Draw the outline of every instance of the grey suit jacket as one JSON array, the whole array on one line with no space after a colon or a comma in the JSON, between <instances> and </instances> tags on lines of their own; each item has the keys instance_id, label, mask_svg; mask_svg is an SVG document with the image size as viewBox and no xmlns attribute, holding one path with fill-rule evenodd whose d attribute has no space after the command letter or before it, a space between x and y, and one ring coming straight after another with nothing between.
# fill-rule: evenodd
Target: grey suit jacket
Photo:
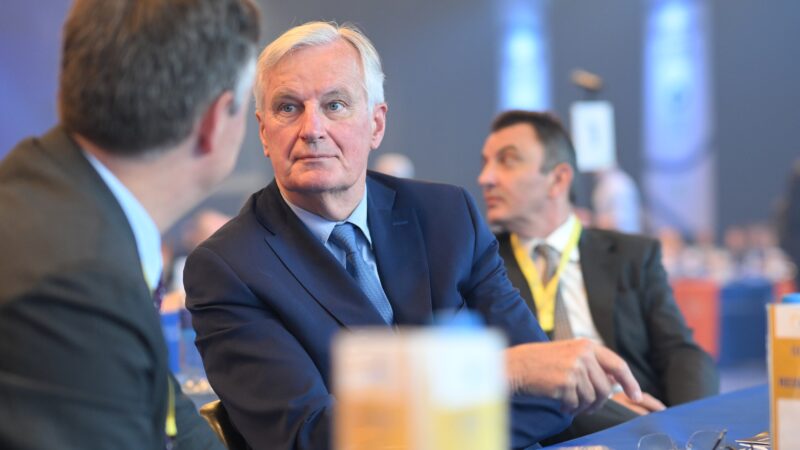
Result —
<instances>
[{"instance_id":1,"label":"grey suit jacket","mask_svg":"<svg viewBox=\"0 0 800 450\"><path fill-rule=\"evenodd\" d=\"M178 448L223 448L168 372L165 345L150 291L144 280L133 233L119 204L79 149L63 130L57 127L41 138L22 141L0 165L0 389L0 448L29 449L146 449L164 448L165 419L167 408L167 383L172 382L177 392Z\"/></svg>"},{"instance_id":2,"label":"grey suit jacket","mask_svg":"<svg viewBox=\"0 0 800 450\"><path fill-rule=\"evenodd\" d=\"M717 372L711 358L695 343L675 302L662 264L659 242L649 238L596 229L584 229L579 244L582 272L592 318L599 333L606 345L626 360L643 390L671 406L718 393L719 385ZM500 252L513 285L520 289L521 294L535 315L536 310L530 289L514 257L508 233L499 234Z\"/></svg>"}]
</instances>

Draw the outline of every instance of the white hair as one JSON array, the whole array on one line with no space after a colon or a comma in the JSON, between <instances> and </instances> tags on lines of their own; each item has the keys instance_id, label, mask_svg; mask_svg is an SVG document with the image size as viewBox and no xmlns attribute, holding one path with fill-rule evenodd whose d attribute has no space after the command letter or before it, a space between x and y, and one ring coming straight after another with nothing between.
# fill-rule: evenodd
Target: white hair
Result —
<instances>
[{"instance_id":1,"label":"white hair","mask_svg":"<svg viewBox=\"0 0 800 450\"><path fill-rule=\"evenodd\" d=\"M279 63L281 59L296 49L306 47L326 45L342 39L351 44L359 54L363 71L363 88L367 96L368 105L371 109L376 105L384 102L384 92L383 87L384 77L378 52L368 38L359 30L355 26L348 24L339 25L334 22L313 21L293 28L287 31L271 43L263 50L258 59L258 72L253 89L257 111L261 111L263 106L264 87L266 74Z\"/></svg>"}]
</instances>

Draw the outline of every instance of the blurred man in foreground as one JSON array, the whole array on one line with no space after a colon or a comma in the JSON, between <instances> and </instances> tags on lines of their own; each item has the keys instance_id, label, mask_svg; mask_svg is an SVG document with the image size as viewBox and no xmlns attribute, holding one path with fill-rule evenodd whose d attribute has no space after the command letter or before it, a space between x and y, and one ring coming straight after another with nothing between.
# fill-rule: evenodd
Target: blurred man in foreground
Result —
<instances>
[{"instance_id":1,"label":"blurred man in foreground","mask_svg":"<svg viewBox=\"0 0 800 450\"><path fill-rule=\"evenodd\" d=\"M368 39L352 27L316 22L290 29L261 53L255 91L259 129L265 155L271 159L276 180L250 198L241 213L190 255L185 272L186 297L209 378L235 425L252 447L268 449L324 449L330 446L330 421L335 402L330 389L330 344L336 332L354 327L428 324L435 310L469 308L479 311L487 323L505 331L512 345L507 360L512 385L519 394L512 399L512 446L523 449L567 426L569 412L598 407L610 391L611 378L621 382L633 397L640 392L626 365L613 353L586 340L544 345L545 336L505 275L495 241L467 193L457 187L409 181L366 171L369 153L380 145L385 132L387 107L383 95L383 75L378 54Z\"/></svg>"},{"instance_id":2,"label":"blurred man in foreground","mask_svg":"<svg viewBox=\"0 0 800 450\"><path fill-rule=\"evenodd\" d=\"M168 371L166 349L154 301L162 270L159 235L207 195L233 168L244 133L259 30L258 10L250 0L188 0L180 2L145 0L76 0L65 24L58 104L61 123L41 137L25 140L12 150L0 166L0 334L0 447L18 449L96 449L223 448Z\"/></svg>"},{"instance_id":3,"label":"blurred man in foreground","mask_svg":"<svg viewBox=\"0 0 800 450\"><path fill-rule=\"evenodd\" d=\"M508 111L496 118L483 149L483 168L477 180L483 189L489 223L504 230L498 235L499 249L512 283L516 286L543 328L554 340L588 339L607 346L626 360L645 393L642 401L633 400L623 392L614 393L613 400L595 414L578 416L564 438L571 438L611 426L642 414L718 393L718 379L712 360L694 341L674 300L661 260L661 252L657 241L645 237L595 229L583 229L574 214L570 196L575 169L575 152L567 132L556 118L548 114L524 111Z\"/></svg>"}]
</instances>

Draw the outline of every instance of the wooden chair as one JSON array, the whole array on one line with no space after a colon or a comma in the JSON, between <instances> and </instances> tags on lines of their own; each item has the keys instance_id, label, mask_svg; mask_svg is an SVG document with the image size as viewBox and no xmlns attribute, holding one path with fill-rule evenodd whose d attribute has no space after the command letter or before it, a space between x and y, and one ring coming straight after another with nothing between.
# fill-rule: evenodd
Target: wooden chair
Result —
<instances>
[{"instance_id":1,"label":"wooden chair","mask_svg":"<svg viewBox=\"0 0 800 450\"><path fill-rule=\"evenodd\" d=\"M205 404L200 408L200 413L209 424L213 430L228 450L246 450L250 448L240 433L236 429L231 422L227 412L222 403L218 400L213 401Z\"/></svg>"}]
</instances>

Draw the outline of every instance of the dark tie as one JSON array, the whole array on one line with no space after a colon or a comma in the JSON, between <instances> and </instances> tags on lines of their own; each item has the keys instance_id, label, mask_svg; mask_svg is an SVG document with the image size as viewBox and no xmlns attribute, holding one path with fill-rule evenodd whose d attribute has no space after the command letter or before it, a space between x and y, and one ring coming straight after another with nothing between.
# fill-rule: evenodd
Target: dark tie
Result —
<instances>
[{"instance_id":1,"label":"dark tie","mask_svg":"<svg viewBox=\"0 0 800 450\"><path fill-rule=\"evenodd\" d=\"M569 339L573 337L572 331L567 310L562 297L560 279L556 292L556 296L554 300L554 324L552 332L552 340L558 340ZM544 267L539 271L542 275L542 284L546 285L555 274L561 256L557 250L546 244L543 243L536 246L534 252L535 260L544 261Z\"/></svg>"},{"instance_id":2,"label":"dark tie","mask_svg":"<svg viewBox=\"0 0 800 450\"><path fill-rule=\"evenodd\" d=\"M385 294L375 273L363 258L358 250L356 243L356 228L350 223L344 223L335 226L329 238L330 242L346 252L346 268L349 274L354 278L361 289L377 310L387 324L393 323L393 313L392 308Z\"/></svg>"}]
</instances>

